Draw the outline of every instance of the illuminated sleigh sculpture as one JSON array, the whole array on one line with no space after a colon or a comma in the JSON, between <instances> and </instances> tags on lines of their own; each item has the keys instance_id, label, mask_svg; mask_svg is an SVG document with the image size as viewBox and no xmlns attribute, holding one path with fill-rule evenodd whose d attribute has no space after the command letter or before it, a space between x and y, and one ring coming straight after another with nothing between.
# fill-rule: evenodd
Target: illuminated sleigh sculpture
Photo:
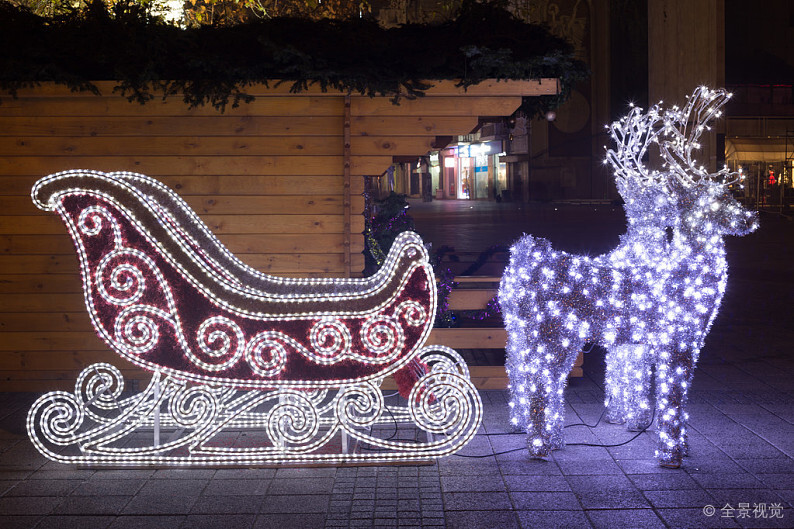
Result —
<instances>
[{"instance_id":1,"label":"illuminated sleigh sculpture","mask_svg":"<svg viewBox=\"0 0 794 529\"><path fill-rule=\"evenodd\" d=\"M28 412L28 434L38 450L53 461L87 464L243 465L278 463L350 463L424 460L453 453L471 440L482 418L481 401L460 355L445 346L423 346L431 329L436 306L435 280L419 235L400 234L381 269L372 277L361 279L287 279L259 273L234 257L179 197L157 181L139 174L70 171L47 176L35 184L31 195L38 208L58 211L73 238L79 257L87 309L99 336L119 355L154 374L146 390L130 395L119 370L106 363L89 366L79 375L74 393L55 391L40 397ZM387 406L379 384L392 374L407 400ZM396 424L410 423L414 439L393 439Z\"/></svg>"},{"instance_id":2,"label":"illuminated sleigh sculpture","mask_svg":"<svg viewBox=\"0 0 794 529\"><path fill-rule=\"evenodd\" d=\"M610 129L618 151L608 151L606 162L613 164L618 189L624 199L629 226L616 250L598 257L579 256L553 250L548 241L526 236L511 246L511 259L500 284L499 299L508 335L506 368L510 379L512 424L527 429L527 446L532 457L546 457L551 450L563 448L564 390L574 360L585 343L597 343L607 348L606 386L608 419L636 430L648 427L653 412L650 400L651 372L655 367L657 429L660 438L656 455L662 466L678 467L687 449L685 404L699 352L717 313L728 278L723 236L746 234L758 228L757 215L744 209L732 196L727 184L736 183L727 168L712 175L697 165L691 154L699 147L698 139L730 97L725 91L699 87L683 108L661 109L657 104L646 113L637 107ZM664 163L661 171L651 171L642 162L650 147L657 145Z\"/></svg>"}]
</instances>

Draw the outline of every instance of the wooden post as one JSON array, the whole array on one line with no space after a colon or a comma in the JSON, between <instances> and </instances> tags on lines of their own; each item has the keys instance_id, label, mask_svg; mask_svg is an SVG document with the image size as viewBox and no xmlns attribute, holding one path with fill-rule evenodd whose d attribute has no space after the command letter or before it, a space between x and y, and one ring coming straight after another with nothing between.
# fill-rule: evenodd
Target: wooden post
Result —
<instances>
[{"instance_id":1,"label":"wooden post","mask_svg":"<svg viewBox=\"0 0 794 529\"><path fill-rule=\"evenodd\" d=\"M351 277L352 273L351 258L351 152L351 98L350 94L345 94L344 99L343 134L344 150L343 154L344 158L343 191L343 249L344 269L345 277Z\"/></svg>"}]
</instances>

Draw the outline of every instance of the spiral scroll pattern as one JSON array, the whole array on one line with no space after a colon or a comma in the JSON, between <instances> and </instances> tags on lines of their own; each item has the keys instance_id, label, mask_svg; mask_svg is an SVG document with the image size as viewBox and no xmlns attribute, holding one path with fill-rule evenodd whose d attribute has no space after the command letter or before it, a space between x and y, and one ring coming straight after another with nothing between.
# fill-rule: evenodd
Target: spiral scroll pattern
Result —
<instances>
[{"instance_id":1,"label":"spiral scroll pattern","mask_svg":"<svg viewBox=\"0 0 794 529\"><path fill-rule=\"evenodd\" d=\"M365 427L375 424L381 416L385 407L382 393L372 382L368 382L345 388L336 402L336 417L345 429Z\"/></svg>"},{"instance_id":2,"label":"spiral scroll pattern","mask_svg":"<svg viewBox=\"0 0 794 529\"><path fill-rule=\"evenodd\" d=\"M120 240L120 234L119 229L109 211L103 207L99 206L91 206L82 210L78 218L77 226L82 233L88 236L95 236L100 233L104 225L103 219L107 221L113 227L116 240Z\"/></svg>"},{"instance_id":3,"label":"spiral scroll pattern","mask_svg":"<svg viewBox=\"0 0 794 529\"><path fill-rule=\"evenodd\" d=\"M352 339L350 331L344 323L338 320L322 320L314 324L310 332L310 342L313 350L316 354L312 358L320 364L329 364L337 362L350 353L351 349Z\"/></svg>"},{"instance_id":4,"label":"spiral scroll pattern","mask_svg":"<svg viewBox=\"0 0 794 529\"><path fill-rule=\"evenodd\" d=\"M196 334L196 339L200 352L210 358L210 363L199 357L193 352L188 350L188 356L193 363L205 370L215 372L224 370L236 364L242 356L246 346L245 336L239 325L229 318L222 316L217 316L206 319L199 327Z\"/></svg>"},{"instance_id":5,"label":"spiral scroll pattern","mask_svg":"<svg viewBox=\"0 0 794 529\"><path fill-rule=\"evenodd\" d=\"M103 409L111 409L121 397L124 387L124 380L122 374L115 366L105 363L97 363L83 370L78 377L75 386L75 393L84 403L93 402L96 407Z\"/></svg>"},{"instance_id":6,"label":"spiral scroll pattern","mask_svg":"<svg viewBox=\"0 0 794 529\"><path fill-rule=\"evenodd\" d=\"M439 373L444 372L457 374L465 378L470 378L468 366L462 356L453 349L449 347L441 345L431 345L423 348L419 354L420 359L429 366L431 371Z\"/></svg>"},{"instance_id":7,"label":"spiral scroll pattern","mask_svg":"<svg viewBox=\"0 0 794 529\"><path fill-rule=\"evenodd\" d=\"M168 410L175 423L182 427L192 428L210 424L216 419L219 407L216 395L206 388L198 386L190 387L181 386L168 402Z\"/></svg>"},{"instance_id":8,"label":"spiral scroll pattern","mask_svg":"<svg viewBox=\"0 0 794 529\"><path fill-rule=\"evenodd\" d=\"M428 314L423 305L415 301L408 300L401 303L397 308L395 314L399 317L403 317L408 325L415 326L420 326L427 322L428 318Z\"/></svg>"},{"instance_id":9,"label":"spiral scroll pattern","mask_svg":"<svg viewBox=\"0 0 794 529\"><path fill-rule=\"evenodd\" d=\"M131 305L119 313L114 325L115 339L129 353L139 355L149 352L157 345L160 335L160 325L164 323L173 324L168 313L148 305ZM155 317L161 321L155 321Z\"/></svg>"},{"instance_id":10,"label":"spiral scroll pattern","mask_svg":"<svg viewBox=\"0 0 794 529\"><path fill-rule=\"evenodd\" d=\"M288 351L284 341L291 342L289 337L280 333L271 331L256 334L247 345L245 351L245 359L249 366L256 374L266 377L272 377L278 375L286 366Z\"/></svg>"},{"instance_id":11,"label":"spiral scroll pattern","mask_svg":"<svg viewBox=\"0 0 794 529\"><path fill-rule=\"evenodd\" d=\"M112 264L119 259L132 259L139 262L141 258L138 252L128 251L115 251L106 255L100 262L97 268L95 276L96 287L103 300L116 305L130 305L139 301L143 295L146 288L144 276L141 269L128 261ZM144 255L143 262L147 261Z\"/></svg>"},{"instance_id":12,"label":"spiral scroll pattern","mask_svg":"<svg viewBox=\"0 0 794 529\"><path fill-rule=\"evenodd\" d=\"M469 380L450 373L434 373L430 372L419 379L413 388L409 396L409 411L411 418L420 428L433 433L448 433L458 431L462 429L473 420L474 408L470 399L478 393Z\"/></svg>"},{"instance_id":13,"label":"spiral scroll pattern","mask_svg":"<svg viewBox=\"0 0 794 529\"><path fill-rule=\"evenodd\" d=\"M352 356L360 360L367 362L385 363L394 359L402 350L405 340L404 333L399 323L395 318L384 315L379 315L367 320L362 327L361 332L361 338L365 349L370 353L374 353L375 357L371 356L354 354Z\"/></svg>"},{"instance_id":14,"label":"spiral scroll pattern","mask_svg":"<svg viewBox=\"0 0 794 529\"><path fill-rule=\"evenodd\" d=\"M83 404L72 394L56 390L41 397L32 406L28 415L28 431L40 431L45 440L59 446L66 446L74 442L79 430L85 419Z\"/></svg>"},{"instance_id":15,"label":"spiral scroll pattern","mask_svg":"<svg viewBox=\"0 0 794 529\"><path fill-rule=\"evenodd\" d=\"M282 394L280 401L274 405L267 417L267 433L274 445L283 445L284 442L297 445L309 443L317 434L319 430L320 422L317 410L313 403L303 395L295 391L289 391Z\"/></svg>"}]
</instances>

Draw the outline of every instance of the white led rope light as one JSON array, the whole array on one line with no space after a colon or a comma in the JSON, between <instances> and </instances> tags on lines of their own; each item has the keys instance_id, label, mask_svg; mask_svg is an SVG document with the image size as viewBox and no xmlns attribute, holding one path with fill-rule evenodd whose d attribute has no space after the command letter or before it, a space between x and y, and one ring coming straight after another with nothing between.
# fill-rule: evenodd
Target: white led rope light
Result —
<instances>
[{"instance_id":1,"label":"white led rope light","mask_svg":"<svg viewBox=\"0 0 794 529\"><path fill-rule=\"evenodd\" d=\"M31 193L39 208L58 211L77 246L88 314L100 337L120 355L155 373L141 393L125 394L122 374L110 364L94 364L79 374L74 393L51 392L38 399L28 414L27 431L35 447L53 461L94 465L229 465L415 461L452 454L474 436L481 421L482 405L462 358L444 346L422 346L429 334L436 304L434 279L421 238L411 232L399 235L383 266L373 277L362 279L282 279L253 270L230 253L178 196L151 178L133 173L103 173L95 171L66 171L39 180ZM415 360L430 370L418 372L407 403L387 406L379 389L383 378ZM173 289L171 276L193 289L214 308L203 316L181 314L183 293ZM394 420L411 423L428 441L392 441L377 434ZM187 260L184 264L152 235L146 224L154 220ZM291 360L298 358L315 371L307 378L283 378ZM321 370L357 365L369 369L359 376L323 377ZM181 355L178 368L156 363L160 351ZM311 310L312 303L331 303L339 310ZM153 431L152 442L141 445L141 433ZM369 450L348 449L348 439ZM257 310L257 303L270 303L275 309ZM241 443L241 432L259 432ZM160 442L160 429L169 431L168 441ZM410 287L416 299L401 296ZM246 300L243 307L226 294ZM261 322L266 330L255 331L255 322ZM306 336L289 334L302 327ZM169 339L176 348L162 349ZM135 209L149 213L137 219Z\"/></svg>"},{"instance_id":2,"label":"white led rope light","mask_svg":"<svg viewBox=\"0 0 794 529\"><path fill-rule=\"evenodd\" d=\"M156 375L146 389L133 397L120 398L124 380L113 366L101 364L87 368L78 379L79 386L74 393L51 392L38 399L29 412L27 423L28 434L35 447L49 459L66 464L156 466L213 466L236 465L374 463L400 461L417 461L453 454L473 438L482 419L482 405L478 393L462 368L463 360L448 348L428 346L418 356L432 367L415 385L404 405L386 405L377 384L369 382L314 394L291 389L248 391L200 386L191 387L176 379ZM389 430L394 421L413 423L419 432L430 433L427 441L397 441L377 434L376 429ZM141 433L152 432L154 409L161 409L162 428L171 433L171 439L164 443L141 446ZM86 386L95 388L107 386L111 377L116 400L106 397L91 401ZM341 432L369 450L341 451ZM264 435L240 437L240 433L261 431Z\"/></svg>"}]
</instances>

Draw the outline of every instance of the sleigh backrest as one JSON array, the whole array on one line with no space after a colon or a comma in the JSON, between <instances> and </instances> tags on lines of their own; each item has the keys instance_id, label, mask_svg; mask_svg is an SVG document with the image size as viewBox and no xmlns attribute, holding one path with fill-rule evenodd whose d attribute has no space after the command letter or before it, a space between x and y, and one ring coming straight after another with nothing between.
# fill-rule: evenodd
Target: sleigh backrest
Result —
<instances>
[{"instance_id":1,"label":"sleigh backrest","mask_svg":"<svg viewBox=\"0 0 794 529\"><path fill-rule=\"evenodd\" d=\"M124 172L108 173L84 170L76 170L53 174L38 181L32 192L33 200L40 209L52 210L60 197L70 193L85 193L116 204L127 212L127 217L137 231L161 247L178 268L194 270L188 274L209 289L224 292L235 292L265 300L298 303L324 298L331 302L342 302L352 304L357 299L366 297L385 289L387 284L417 263L429 269L427 253L419 236L411 232L404 233L396 240L383 266L375 275L361 279L323 278L283 278L262 273L240 261L215 236L198 216L178 195L156 180L140 174Z\"/></svg>"}]
</instances>

